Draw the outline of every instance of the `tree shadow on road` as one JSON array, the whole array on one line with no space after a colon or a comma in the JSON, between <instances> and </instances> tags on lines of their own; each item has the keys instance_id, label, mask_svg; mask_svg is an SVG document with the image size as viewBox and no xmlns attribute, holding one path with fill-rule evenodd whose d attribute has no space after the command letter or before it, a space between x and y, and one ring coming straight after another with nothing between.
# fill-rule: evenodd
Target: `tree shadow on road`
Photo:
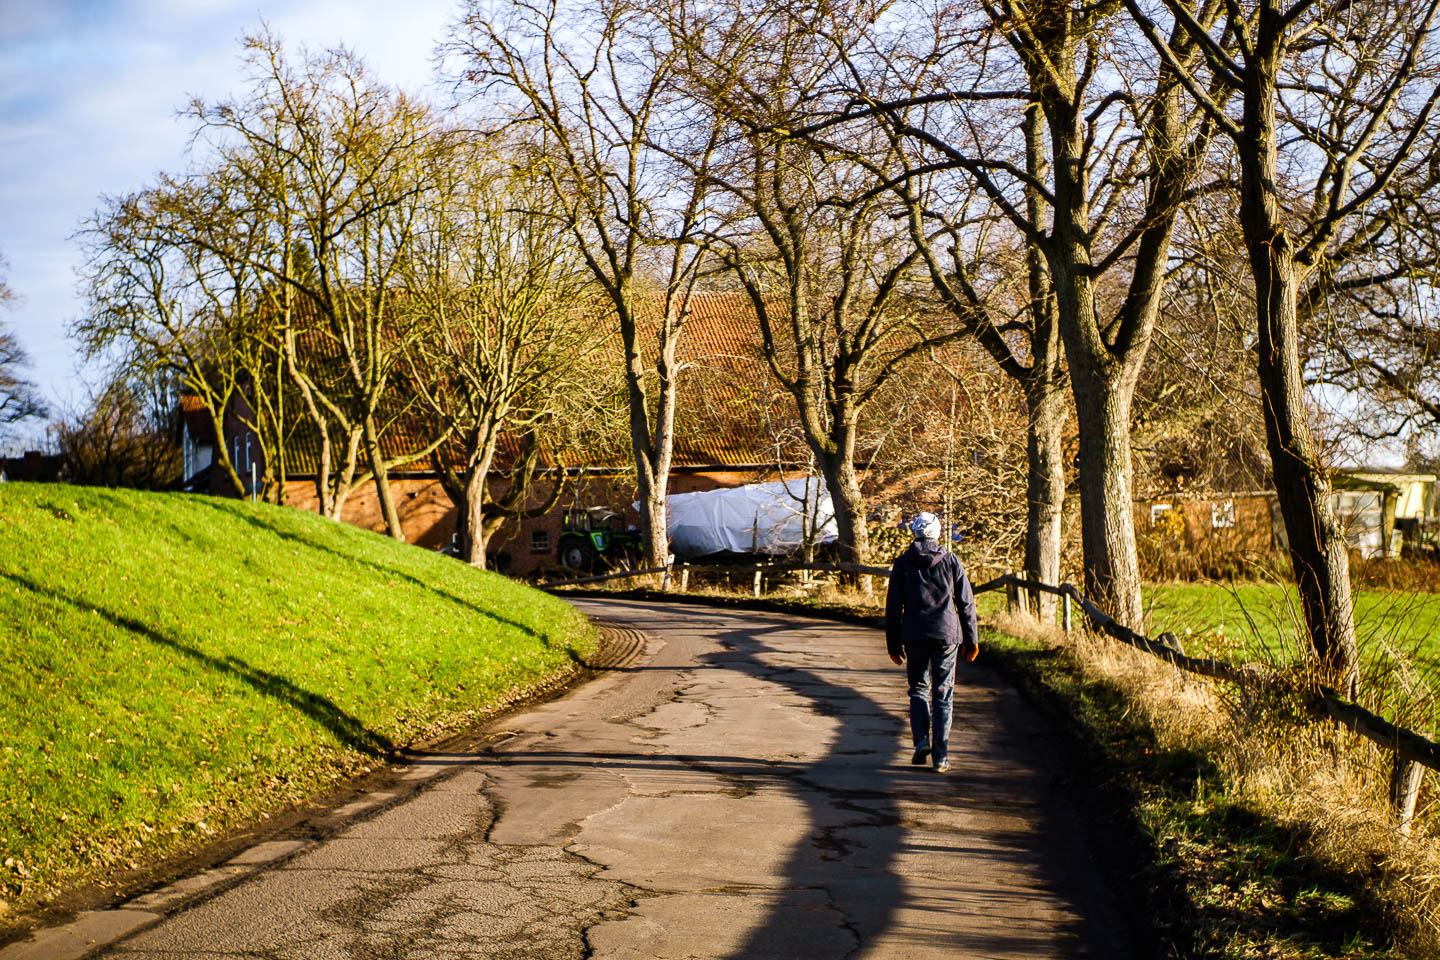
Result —
<instances>
[{"instance_id":1,"label":"tree shadow on road","mask_svg":"<svg viewBox=\"0 0 1440 960\"><path fill-rule=\"evenodd\" d=\"M784 853L772 890L754 890L766 903L761 916L727 958L776 957L813 934L812 951L842 935L853 939L853 950L883 942L897 956L940 951L986 956L1026 956L1081 953L1094 944L1110 946L1111 935L1093 928L1087 917L1054 920L1051 908L1067 866L1045 850L1049 824L1010 829L1002 818L969 835L953 825L990 812L1002 796L1029 801L1012 771L972 768L946 778L904 763L897 748L905 731L903 679L899 672L847 667L793 643L778 645L767 638L819 625L759 619L754 624L716 632L714 650L683 666L646 665L645 671L671 670L678 676L698 669L709 682L722 672L738 672L773 685L775 697L798 703L802 712L834 722L820 757L776 760L718 750L626 753L586 752L572 743L555 750L515 751L497 746L492 759L499 764L533 767L549 776L559 768L637 775L645 782L685 768L719 777L748 792L781 789L804 805L808 826L803 837ZM1001 873L1035 878L1026 889L993 890L967 874L987 865ZM471 757L436 755L428 763L463 763ZM561 787L574 778L568 774L536 785ZM734 857L768 857L764 851L734 850ZM957 922L956 914L974 912L975 923ZM919 862L927 865L920 875L906 875ZM1014 914L1025 922L1007 924L1003 918Z\"/></svg>"},{"instance_id":2,"label":"tree shadow on road","mask_svg":"<svg viewBox=\"0 0 1440 960\"><path fill-rule=\"evenodd\" d=\"M1021 797L1020 788L1004 772L965 770L945 778L926 769L903 765L895 756L908 731L893 702L881 702L876 695L892 692L900 705L905 703L903 679L877 680L872 671L837 673L831 665L776 663L776 659L794 660L794 652L769 646L762 638L795 628L785 624L725 631L716 638L725 649L703 658L711 664L729 662L809 701L811 711L839 721L825 755L788 773L792 794L807 804L812 833L792 850L783 871L790 891L821 889L862 947L883 939L902 955L939 948L976 955L1032 956L1053 950L1057 941L1077 952L1089 938L1083 929L1048 930L1040 937L1036 924L1004 924L981 912L1022 893L1012 890L999 899L972 883L960 891L941 878L961 866L947 858L960 857L982 869L987 862L1036 866L1043 877L1059 868L1034 848L1035 834L991 829L982 838L958 837L941 825L907 822L917 809L936 805L954 810L979 810L990 805L967 794ZM792 905L782 897L732 956L736 959L767 955L793 922ZM904 876L905 865L940 857L932 877ZM953 913L974 909L977 923L957 933Z\"/></svg>"}]
</instances>

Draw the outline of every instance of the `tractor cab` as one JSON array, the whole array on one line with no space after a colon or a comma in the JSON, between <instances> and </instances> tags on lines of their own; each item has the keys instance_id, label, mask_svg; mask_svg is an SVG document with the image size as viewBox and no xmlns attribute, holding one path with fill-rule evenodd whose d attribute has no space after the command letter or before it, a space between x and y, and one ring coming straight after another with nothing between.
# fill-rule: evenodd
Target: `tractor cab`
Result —
<instances>
[{"instance_id":1,"label":"tractor cab","mask_svg":"<svg viewBox=\"0 0 1440 960\"><path fill-rule=\"evenodd\" d=\"M564 514L562 531L558 546L558 560L564 567L584 572L594 572L600 568L617 568L634 567L643 551L639 532L626 524L624 517L609 507L597 506L586 508L569 508Z\"/></svg>"}]
</instances>

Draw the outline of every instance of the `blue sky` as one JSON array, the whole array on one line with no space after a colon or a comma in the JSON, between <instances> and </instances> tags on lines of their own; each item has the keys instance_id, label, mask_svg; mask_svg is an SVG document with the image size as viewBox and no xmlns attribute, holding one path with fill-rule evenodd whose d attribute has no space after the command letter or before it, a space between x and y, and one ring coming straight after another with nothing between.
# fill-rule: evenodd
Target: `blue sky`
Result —
<instances>
[{"instance_id":1,"label":"blue sky","mask_svg":"<svg viewBox=\"0 0 1440 960\"><path fill-rule=\"evenodd\" d=\"M433 81L433 49L460 8L457 0L346 0L342 2L250 0L140 0L108 2L76 0L0 0L0 252L9 262L6 279L23 303L0 318L16 331L35 361L30 374L59 411L83 404L85 372L64 330L84 306L77 293L78 246L69 238L103 195L141 188L157 171L183 167L189 128L175 113L192 95L212 99L240 90L238 38L267 22L289 47L345 44L365 58L378 78L418 93Z\"/></svg>"}]
</instances>

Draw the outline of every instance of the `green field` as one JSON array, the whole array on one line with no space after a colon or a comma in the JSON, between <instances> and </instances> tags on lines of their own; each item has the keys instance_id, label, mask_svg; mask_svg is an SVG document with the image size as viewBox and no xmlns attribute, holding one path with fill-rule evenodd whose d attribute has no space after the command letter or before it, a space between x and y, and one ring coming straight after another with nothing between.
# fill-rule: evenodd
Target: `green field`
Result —
<instances>
[{"instance_id":1,"label":"green field","mask_svg":"<svg viewBox=\"0 0 1440 960\"><path fill-rule=\"evenodd\" d=\"M1303 635L1303 625L1294 586L1262 583L1177 583L1148 585L1143 592L1149 635L1172 630L1199 654L1248 659L1289 658L1295 651L1296 638ZM1397 654L1424 659L1440 659L1440 593L1383 593L1357 590L1354 594L1357 636L1363 658Z\"/></svg>"},{"instance_id":2,"label":"green field","mask_svg":"<svg viewBox=\"0 0 1440 960\"><path fill-rule=\"evenodd\" d=\"M0 723L0 915L74 884L181 850L354 776L406 745L460 725L536 686L568 673L596 641L592 629L564 602L442 556L296 510L213 498L10 483L0 485Z\"/></svg>"}]
</instances>

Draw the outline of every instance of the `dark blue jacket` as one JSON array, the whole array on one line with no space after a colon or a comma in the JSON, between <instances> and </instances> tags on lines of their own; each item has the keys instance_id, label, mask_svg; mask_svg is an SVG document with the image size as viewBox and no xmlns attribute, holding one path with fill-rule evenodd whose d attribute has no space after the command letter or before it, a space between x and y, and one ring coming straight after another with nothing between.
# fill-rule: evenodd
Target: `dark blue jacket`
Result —
<instances>
[{"instance_id":1,"label":"dark blue jacket","mask_svg":"<svg viewBox=\"0 0 1440 960\"><path fill-rule=\"evenodd\" d=\"M973 589L962 564L956 556L941 547L937 541L917 541L894 562L887 592L886 611L886 637L889 653L898 656L906 645L950 646L964 639L978 644L978 637Z\"/></svg>"}]
</instances>

